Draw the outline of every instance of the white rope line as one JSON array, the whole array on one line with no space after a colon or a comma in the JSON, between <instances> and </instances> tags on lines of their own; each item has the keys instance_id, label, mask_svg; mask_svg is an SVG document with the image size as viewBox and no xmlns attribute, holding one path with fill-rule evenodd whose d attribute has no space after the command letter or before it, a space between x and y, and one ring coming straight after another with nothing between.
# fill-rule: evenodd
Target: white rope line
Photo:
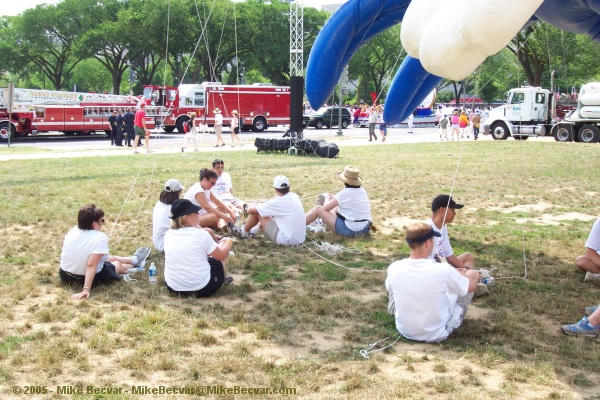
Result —
<instances>
[{"instance_id":1,"label":"white rope line","mask_svg":"<svg viewBox=\"0 0 600 400\"><path fill-rule=\"evenodd\" d=\"M373 350L370 350L374 347L381 342L387 340L391 337L389 336L374 343L370 344L369 343L369 348L360 350L359 354L366 359L370 358L369 354L375 353L386 349L393 346L402 336L403 335L399 334L398 335L394 342L384 347Z\"/></svg>"},{"instance_id":2,"label":"white rope line","mask_svg":"<svg viewBox=\"0 0 600 400\"><path fill-rule=\"evenodd\" d=\"M319 254L309 247L306 243L302 243L301 245L320 258L325 261L331 264L351 271L362 272L387 272L384 270L379 270L356 268L350 268L335 262L324 257ZM306 237L313 242L313 244L319 248L329 249L333 249L344 248L340 245L332 245L328 243L324 246L321 245L307 235Z\"/></svg>"}]
</instances>

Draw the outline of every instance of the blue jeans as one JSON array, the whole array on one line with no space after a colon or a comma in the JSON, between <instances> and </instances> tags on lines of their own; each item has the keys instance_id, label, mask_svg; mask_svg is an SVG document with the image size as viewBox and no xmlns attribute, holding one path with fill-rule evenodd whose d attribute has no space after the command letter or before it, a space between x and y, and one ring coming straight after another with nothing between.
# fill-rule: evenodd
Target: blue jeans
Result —
<instances>
[{"instance_id":1,"label":"blue jeans","mask_svg":"<svg viewBox=\"0 0 600 400\"><path fill-rule=\"evenodd\" d=\"M336 220L335 225L335 232L343 236L346 236L351 237L366 234L368 234L370 230L370 224L367 224L366 227L359 231L355 231L348 228L346 225L345 221L338 217Z\"/></svg>"}]
</instances>

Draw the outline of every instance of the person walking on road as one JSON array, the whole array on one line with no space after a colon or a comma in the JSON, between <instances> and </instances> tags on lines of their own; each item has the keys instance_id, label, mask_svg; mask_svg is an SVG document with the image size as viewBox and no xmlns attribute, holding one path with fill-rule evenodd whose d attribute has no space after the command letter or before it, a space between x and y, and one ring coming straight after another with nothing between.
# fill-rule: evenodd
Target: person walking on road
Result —
<instances>
[{"instance_id":1,"label":"person walking on road","mask_svg":"<svg viewBox=\"0 0 600 400\"><path fill-rule=\"evenodd\" d=\"M138 154L137 147L140 139L142 135L144 135L146 152L149 153L152 151L149 148L149 140L150 132L146 126L146 114L145 110L146 104L141 102L140 107L136 112L134 122L135 138L133 146L134 154Z\"/></svg>"},{"instance_id":2,"label":"person walking on road","mask_svg":"<svg viewBox=\"0 0 600 400\"><path fill-rule=\"evenodd\" d=\"M220 147L225 146L225 143L222 137L223 116L220 109L218 108L217 108L213 111L215 115L215 123L214 128L217 139L217 143L214 147Z\"/></svg>"},{"instance_id":3,"label":"person walking on road","mask_svg":"<svg viewBox=\"0 0 600 400\"><path fill-rule=\"evenodd\" d=\"M231 124L230 128L231 134L231 147L235 147L235 139L237 138L238 142L240 143L240 147L244 146L239 137L239 118L237 110L233 110L232 112L233 116L231 119Z\"/></svg>"}]
</instances>

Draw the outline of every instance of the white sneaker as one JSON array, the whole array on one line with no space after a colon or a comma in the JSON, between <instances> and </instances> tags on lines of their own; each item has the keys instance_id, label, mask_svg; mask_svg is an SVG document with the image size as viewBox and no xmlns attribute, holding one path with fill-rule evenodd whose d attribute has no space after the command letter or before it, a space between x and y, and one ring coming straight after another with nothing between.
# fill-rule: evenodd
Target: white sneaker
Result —
<instances>
[{"instance_id":1,"label":"white sneaker","mask_svg":"<svg viewBox=\"0 0 600 400\"><path fill-rule=\"evenodd\" d=\"M589 281L600 280L600 273L596 274L588 271L585 276L584 281L585 282Z\"/></svg>"},{"instance_id":2,"label":"white sneaker","mask_svg":"<svg viewBox=\"0 0 600 400\"><path fill-rule=\"evenodd\" d=\"M487 294L489 291L487 285L481 282L479 283L478 283L476 288L474 292L474 297L478 297Z\"/></svg>"}]
</instances>

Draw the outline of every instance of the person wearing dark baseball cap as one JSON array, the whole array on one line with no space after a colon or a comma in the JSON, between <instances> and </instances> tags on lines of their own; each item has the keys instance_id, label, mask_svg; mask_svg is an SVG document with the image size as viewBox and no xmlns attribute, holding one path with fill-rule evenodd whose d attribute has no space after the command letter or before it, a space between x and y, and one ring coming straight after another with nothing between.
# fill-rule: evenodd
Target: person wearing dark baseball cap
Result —
<instances>
[{"instance_id":1,"label":"person wearing dark baseball cap","mask_svg":"<svg viewBox=\"0 0 600 400\"><path fill-rule=\"evenodd\" d=\"M389 295L388 312L394 316L397 330L405 337L412 340L428 342L437 342L445 340L452 332L460 326L477 286L479 279L478 271L457 269L445 262L439 263L429 257L433 251L436 239L440 239L440 233L427 223L419 222L411 225L406 229L406 241L410 249L410 257L393 263L389 266L385 285Z\"/></svg>"},{"instance_id":2,"label":"person wearing dark baseball cap","mask_svg":"<svg viewBox=\"0 0 600 400\"><path fill-rule=\"evenodd\" d=\"M456 210L464 207L464 205L456 203L452 196L441 194L434 198L431 204L432 216L427 222L435 230L441 234L441 237L435 239L435 246L429 258L434 258L438 260L444 260L457 269L475 269L474 256L469 252L459 255L455 255L449 240L447 225L453 222L456 215Z\"/></svg>"},{"instance_id":3,"label":"person wearing dark baseball cap","mask_svg":"<svg viewBox=\"0 0 600 400\"><path fill-rule=\"evenodd\" d=\"M232 247L232 241L227 238L223 238L217 243L206 230L200 227L200 217L198 212L203 208L186 199L176 199L171 206L171 228L165 233L164 240L165 265L164 276L167 287L170 293L182 296L207 297L213 294L225 283L231 283L234 279L225 275L226 262Z\"/></svg>"}]
</instances>

